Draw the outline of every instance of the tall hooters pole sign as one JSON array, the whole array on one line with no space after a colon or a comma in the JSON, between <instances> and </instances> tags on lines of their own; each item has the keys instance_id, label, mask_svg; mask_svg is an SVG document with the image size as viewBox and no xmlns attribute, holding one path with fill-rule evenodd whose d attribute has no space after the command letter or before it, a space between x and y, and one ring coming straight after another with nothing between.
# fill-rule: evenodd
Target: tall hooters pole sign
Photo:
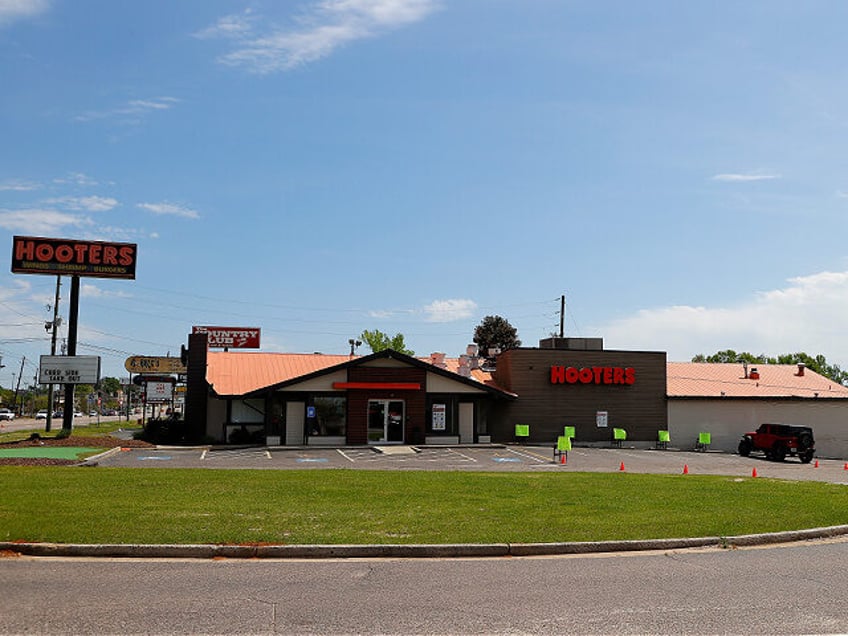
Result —
<instances>
[{"instance_id":1,"label":"tall hooters pole sign","mask_svg":"<svg viewBox=\"0 0 848 636\"><path fill-rule=\"evenodd\" d=\"M35 237L26 237L15 236L13 240L12 273L60 275L126 279L135 279L137 248L136 244Z\"/></svg>"},{"instance_id":2,"label":"tall hooters pole sign","mask_svg":"<svg viewBox=\"0 0 848 636\"><path fill-rule=\"evenodd\" d=\"M550 370L550 380L552 384L564 384L568 385L583 384L606 385L634 385L636 376L635 369L631 367L585 367L579 368L571 366L552 366Z\"/></svg>"}]
</instances>

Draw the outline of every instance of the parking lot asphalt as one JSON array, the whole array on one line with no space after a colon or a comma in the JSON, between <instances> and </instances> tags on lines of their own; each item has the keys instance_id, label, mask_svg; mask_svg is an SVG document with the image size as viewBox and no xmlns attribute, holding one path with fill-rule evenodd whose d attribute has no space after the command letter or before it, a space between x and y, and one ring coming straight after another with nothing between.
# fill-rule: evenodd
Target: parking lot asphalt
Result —
<instances>
[{"instance_id":1,"label":"parking lot asphalt","mask_svg":"<svg viewBox=\"0 0 848 636\"><path fill-rule=\"evenodd\" d=\"M117 449L90 459L88 463L111 467L239 469L315 469L418 470L551 472L622 472L654 474L726 475L731 476L823 481L848 484L848 465L838 460L821 460L805 465L794 457L778 463L754 456L745 458L729 453L624 448L620 449L579 447L569 452L565 461L554 456L552 447L515 445L487 446L452 447L390 447L300 448L264 447L236 448L189 448L159 447L155 449Z\"/></svg>"}]
</instances>

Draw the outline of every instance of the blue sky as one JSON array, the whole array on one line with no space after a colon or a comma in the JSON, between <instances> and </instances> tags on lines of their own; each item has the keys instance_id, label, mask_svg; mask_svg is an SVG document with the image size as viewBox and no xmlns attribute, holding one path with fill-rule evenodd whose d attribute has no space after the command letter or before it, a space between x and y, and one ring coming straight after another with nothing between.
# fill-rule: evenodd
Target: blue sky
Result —
<instances>
[{"instance_id":1,"label":"blue sky","mask_svg":"<svg viewBox=\"0 0 848 636\"><path fill-rule=\"evenodd\" d=\"M10 254L12 235L137 242L137 280L82 279L78 354L102 355L104 375L122 375L126 356L176 354L194 324L261 327L263 351L347 353L349 339L367 329L402 334L418 355L462 353L484 315L499 314L514 324L526 346L559 330L559 297L566 294L566 335L604 338L606 348L664 350L672 361L729 348L773 355L802 350L848 368L848 343L842 323L848 309L848 162L848 85L845 68L848 3L837 1L772 1L418 0L190 1L0 0L0 228ZM13 274L0 271L0 384L7 387L26 356L25 379L35 375L37 357L50 351L44 322L50 320L55 277ZM64 279L61 313L67 317L68 280Z\"/></svg>"}]
</instances>

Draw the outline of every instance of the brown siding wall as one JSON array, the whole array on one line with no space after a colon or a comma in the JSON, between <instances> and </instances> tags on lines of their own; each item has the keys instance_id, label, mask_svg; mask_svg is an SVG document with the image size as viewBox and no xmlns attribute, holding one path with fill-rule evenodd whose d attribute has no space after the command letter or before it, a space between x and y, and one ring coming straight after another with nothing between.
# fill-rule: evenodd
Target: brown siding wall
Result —
<instances>
[{"instance_id":1,"label":"brown siding wall","mask_svg":"<svg viewBox=\"0 0 848 636\"><path fill-rule=\"evenodd\" d=\"M185 402L185 419L187 435L191 440L198 441L203 439L204 435L209 434L207 430L207 404L209 389L206 380L206 375L208 344L208 334L190 334L188 338L189 344L187 363L187 382Z\"/></svg>"},{"instance_id":2,"label":"brown siding wall","mask_svg":"<svg viewBox=\"0 0 848 636\"><path fill-rule=\"evenodd\" d=\"M368 407L367 403L369 399L397 399L404 400L406 417L404 433L404 440L408 443L423 443L423 434L426 424L426 373L424 369L391 367L351 367L348 373L348 381L353 382L416 382L422 387L417 391L393 391L380 389L358 390L347 391L348 404L347 438L348 444L367 444Z\"/></svg>"},{"instance_id":3,"label":"brown siding wall","mask_svg":"<svg viewBox=\"0 0 848 636\"><path fill-rule=\"evenodd\" d=\"M605 442L611 439L613 427L626 429L628 440L656 442L658 430L668 428L666 396L666 353L652 352L516 349L504 352L498 359L494 376L499 386L518 394L518 399L510 403L500 403L490 414L489 423L494 441L513 441L515 424L530 425L530 443L553 443L566 425L576 426L576 442ZM635 381L632 385L610 384L552 384L551 379L551 366L577 367L632 367L635 371ZM598 428L596 424L597 411L608 411L608 428Z\"/></svg>"}]
</instances>

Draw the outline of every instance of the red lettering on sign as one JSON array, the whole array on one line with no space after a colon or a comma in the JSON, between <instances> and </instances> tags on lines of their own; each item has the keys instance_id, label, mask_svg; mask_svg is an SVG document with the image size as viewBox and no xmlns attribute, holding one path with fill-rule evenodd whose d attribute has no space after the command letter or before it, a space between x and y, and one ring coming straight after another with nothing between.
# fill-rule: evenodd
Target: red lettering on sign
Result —
<instances>
[{"instance_id":1,"label":"red lettering on sign","mask_svg":"<svg viewBox=\"0 0 848 636\"><path fill-rule=\"evenodd\" d=\"M566 382L566 371L565 367L559 366L551 366L551 384L562 384Z\"/></svg>"},{"instance_id":2,"label":"red lettering on sign","mask_svg":"<svg viewBox=\"0 0 848 636\"><path fill-rule=\"evenodd\" d=\"M61 263L68 263L72 261L74 257L74 250L68 245L59 245L55 250L55 255L56 259Z\"/></svg>"},{"instance_id":3,"label":"red lettering on sign","mask_svg":"<svg viewBox=\"0 0 848 636\"><path fill-rule=\"evenodd\" d=\"M35 245L34 241L30 241L18 240L15 245L15 258L19 260L33 260L35 257Z\"/></svg>"},{"instance_id":4,"label":"red lettering on sign","mask_svg":"<svg viewBox=\"0 0 848 636\"><path fill-rule=\"evenodd\" d=\"M550 383L555 384L576 384L631 385L635 383L635 369L631 367L624 368L620 367L587 367L579 368L571 366L552 365L550 369Z\"/></svg>"},{"instance_id":5,"label":"red lettering on sign","mask_svg":"<svg viewBox=\"0 0 848 636\"><path fill-rule=\"evenodd\" d=\"M134 248L127 246L119 248L119 263L126 266L134 262L135 254Z\"/></svg>"},{"instance_id":6,"label":"red lettering on sign","mask_svg":"<svg viewBox=\"0 0 848 636\"><path fill-rule=\"evenodd\" d=\"M35 253L36 259L43 262L47 262L53 259L53 247L48 244L39 244L36 248Z\"/></svg>"}]
</instances>

